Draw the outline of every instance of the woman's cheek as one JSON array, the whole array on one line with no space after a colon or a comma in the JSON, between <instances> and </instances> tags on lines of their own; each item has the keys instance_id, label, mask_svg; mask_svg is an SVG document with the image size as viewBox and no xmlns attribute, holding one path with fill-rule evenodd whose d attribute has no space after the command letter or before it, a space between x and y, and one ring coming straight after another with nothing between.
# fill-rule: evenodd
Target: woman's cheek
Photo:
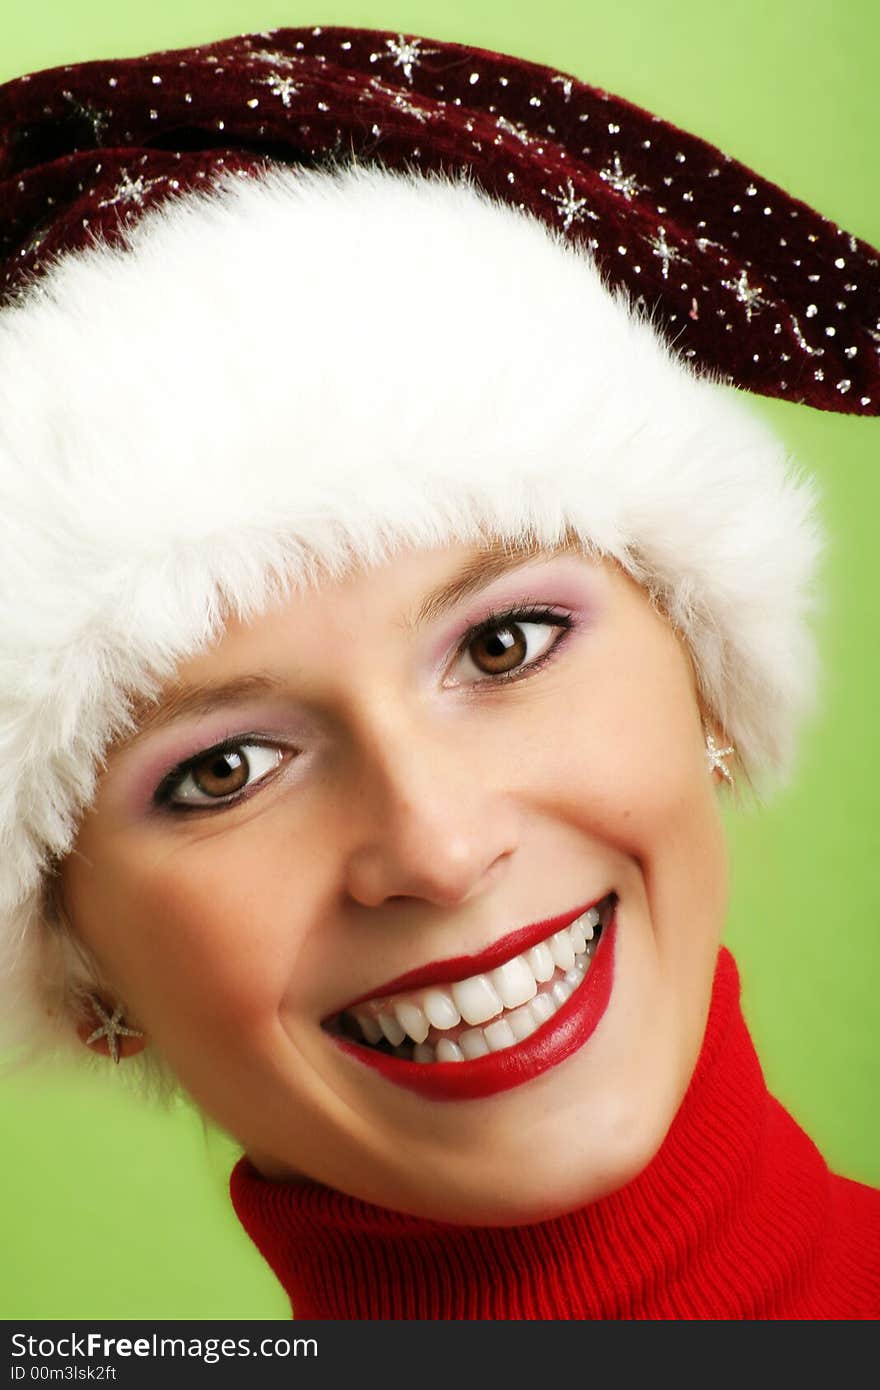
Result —
<instances>
[{"instance_id":1,"label":"woman's cheek","mask_svg":"<svg viewBox=\"0 0 880 1390\"><path fill-rule=\"evenodd\" d=\"M238 872L218 840L212 853L190 846L161 870L154 865L150 874L127 875L109 899L118 904L127 900L129 910L123 915L118 909L112 939L105 936L104 948L132 1005L138 1004L145 1015L170 1003L185 1016L198 1012L255 1009L280 986L284 963L278 948L279 910L272 911L268 898L271 884L262 885L255 865L246 873Z\"/></svg>"}]
</instances>

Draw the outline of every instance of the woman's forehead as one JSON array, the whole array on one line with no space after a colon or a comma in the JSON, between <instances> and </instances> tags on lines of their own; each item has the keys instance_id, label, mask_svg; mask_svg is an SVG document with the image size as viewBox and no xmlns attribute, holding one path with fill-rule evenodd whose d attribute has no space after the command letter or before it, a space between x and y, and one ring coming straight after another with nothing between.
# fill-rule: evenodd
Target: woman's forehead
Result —
<instances>
[{"instance_id":1,"label":"woman's forehead","mask_svg":"<svg viewBox=\"0 0 880 1390\"><path fill-rule=\"evenodd\" d=\"M372 596L395 617L396 631L421 630L438 622L455 607L520 567L537 565L563 555L585 556L584 545L569 535L556 546L542 546L525 537L514 541L493 538L477 545L449 545L430 550L410 548L400 550L380 564L368 567L358 564L341 576L319 576L309 588L289 594L274 608L253 619L230 618L217 640L207 649L180 663L173 678L153 698L134 696L130 706L138 735L185 714L194 714L253 697L270 696L282 692L285 679L272 669L241 671L222 680L223 654L235 651L243 656L251 642L262 647L266 638L270 642L280 622L289 628L300 622L311 630L319 612L325 619L335 604L358 607Z\"/></svg>"}]
</instances>

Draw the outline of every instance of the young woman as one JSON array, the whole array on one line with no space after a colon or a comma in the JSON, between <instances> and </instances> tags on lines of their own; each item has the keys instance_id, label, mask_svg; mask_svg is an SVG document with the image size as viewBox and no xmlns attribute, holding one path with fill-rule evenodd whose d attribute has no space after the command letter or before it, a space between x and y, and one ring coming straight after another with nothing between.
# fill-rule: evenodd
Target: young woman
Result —
<instances>
[{"instance_id":1,"label":"young woman","mask_svg":"<svg viewBox=\"0 0 880 1390\"><path fill-rule=\"evenodd\" d=\"M356 30L260 34L139 62L101 63L8 86L3 374L17 411L4 413L0 460L8 559L3 577L4 863L1 885L12 1027L82 1044L184 1090L244 1148L231 1182L235 1209L305 1318L851 1318L880 1311L879 1194L836 1176L766 1088L741 1015L736 967L721 945L728 877L718 798L732 788L768 790L785 775L815 681L809 619L821 540L812 485L733 395L731 384L829 409L876 415L880 386L870 335L878 282L875 253L704 144L559 73L457 46Z\"/></svg>"}]
</instances>

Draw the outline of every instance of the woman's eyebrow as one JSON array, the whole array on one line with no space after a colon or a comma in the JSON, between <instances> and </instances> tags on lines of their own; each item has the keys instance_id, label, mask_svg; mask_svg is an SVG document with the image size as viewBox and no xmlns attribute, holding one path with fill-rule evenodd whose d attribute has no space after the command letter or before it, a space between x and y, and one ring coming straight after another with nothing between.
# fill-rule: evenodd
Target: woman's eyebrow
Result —
<instances>
[{"instance_id":1,"label":"woman's eyebrow","mask_svg":"<svg viewBox=\"0 0 880 1390\"><path fill-rule=\"evenodd\" d=\"M519 546L515 549L498 545L472 556L457 574L429 593L423 600L408 626L418 628L436 620L460 602L509 571L535 562L549 559L570 547L567 542L553 548Z\"/></svg>"},{"instance_id":2,"label":"woman's eyebrow","mask_svg":"<svg viewBox=\"0 0 880 1390\"><path fill-rule=\"evenodd\" d=\"M172 688L159 704L150 701L134 705L131 712L137 726L133 734L122 739L121 746L127 746L147 732L189 715L207 714L218 708L232 704L257 694L275 693L286 684L281 677L265 672L256 672L217 683L200 683L194 686Z\"/></svg>"}]
</instances>

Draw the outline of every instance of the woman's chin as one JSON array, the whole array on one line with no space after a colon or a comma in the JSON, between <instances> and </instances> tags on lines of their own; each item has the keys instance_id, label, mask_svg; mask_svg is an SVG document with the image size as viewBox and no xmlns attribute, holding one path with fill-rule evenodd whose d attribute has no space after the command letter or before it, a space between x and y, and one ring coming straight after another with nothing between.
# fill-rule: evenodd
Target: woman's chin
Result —
<instances>
[{"instance_id":1,"label":"woman's chin","mask_svg":"<svg viewBox=\"0 0 880 1390\"><path fill-rule=\"evenodd\" d=\"M634 1105L630 1108L617 1105L609 1127L592 1124L585 1111L574 1129L543 1127L541 1137L522 1145L493 1133L488 1139L485 1155L469 1155L453 1162L446 1153L433 1166L425 1155L419 1164L417 1177L410 1166L405 1173L377 1173L366 1187L356 1176L344 1189L373 1203L429 1220L476 1226L510 1226L531 1224L552 1219L595 1202L630 1183L646 1168L662 1145L671 1117L650 1106Z\"/></svg>"},{"instance_id":2,"label":"woman's chin","mask_svg":"<svg viewBox=\"0 0 880 1390\"><path fill-rule=\"evenodd\" d=\"M633 1157L631 1163L614 1171L583 1171L568 1173L549 1168L512 1189L497 1182L482 1188L457 1188L451 1184L440 1194L436 1188L379 1203L425 1219L460 1225L511 1227L548 1221L597 1202L625 1185L638 1175L654 1155Z\"/></svg>"}]
</instances>

